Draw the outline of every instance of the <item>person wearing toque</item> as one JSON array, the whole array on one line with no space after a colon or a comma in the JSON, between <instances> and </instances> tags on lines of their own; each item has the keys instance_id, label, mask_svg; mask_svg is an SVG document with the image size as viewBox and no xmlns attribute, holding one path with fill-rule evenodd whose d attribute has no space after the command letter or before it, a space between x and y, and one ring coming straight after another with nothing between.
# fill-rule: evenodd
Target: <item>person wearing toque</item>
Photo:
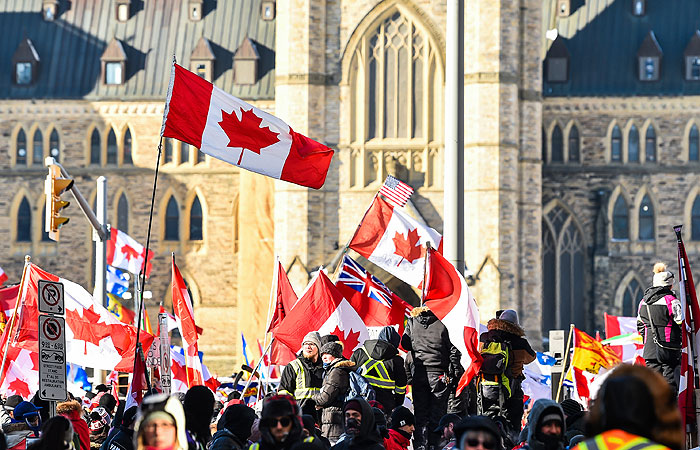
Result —
<instances>
[{"instance_id":1,"label":"person wearing toque","mask_svg":"<svg viewBox=\"0 0 700 450\"><path fill-rule=\"evenodd\" d=\"M324 368L324 377L321 389L318 393L314 394L312 398L316 404L316 408L321 410L321 426L322 434L334 445L343 433L343 406L350 387L349 372L354 369L355 364L343 357L343 343L330 341L323 345L320 352Z\"/></svg>"},{"instance_id":2,"label":"person wearing toque","mask_svg":"<svg viewBox=\"0 0 700 450\"><path fill-rule=\"evenodd\" d=\"M292 396L298 404L303 414L308 414L318 421L318 414L316 408L316 404L313 399L313 395L319 392L323 382L323 368L320 354L321 344L321 335L316 331L308 333L302 341L302 346L295 359L286 366L281 376L278 393Z\"/></svg>"}]
</instances>

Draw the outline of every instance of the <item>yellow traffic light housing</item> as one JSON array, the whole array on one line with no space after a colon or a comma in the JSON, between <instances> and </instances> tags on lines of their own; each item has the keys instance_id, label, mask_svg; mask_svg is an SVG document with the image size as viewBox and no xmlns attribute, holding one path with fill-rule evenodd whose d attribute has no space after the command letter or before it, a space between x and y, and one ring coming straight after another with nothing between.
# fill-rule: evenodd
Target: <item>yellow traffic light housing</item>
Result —
<instances>
[{"instance_id":1,"label":"yellow traffic light housing","mask_svg":"<svg viewBox=\"0 0 700 450\"><path fill-rule=\"evenodd\" d=\"M49 165L49 173L46 179L45 185L46 201L46 215L45 230L48 234L50 239L55 241L59 241L59 228L63 225L69 222L69 218L59 216L59 214L62 209L69 206L70 202L61 200L61 194L72 187L74 180L70 179L61 178L61 170L59 166L55 165Z\"/></svg>"}]
</instances>

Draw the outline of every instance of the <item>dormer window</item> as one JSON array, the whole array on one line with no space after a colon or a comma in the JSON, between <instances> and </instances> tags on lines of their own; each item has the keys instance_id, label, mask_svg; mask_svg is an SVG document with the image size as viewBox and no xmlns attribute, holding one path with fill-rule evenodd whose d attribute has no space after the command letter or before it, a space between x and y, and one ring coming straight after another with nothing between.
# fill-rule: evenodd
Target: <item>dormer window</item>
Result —
<instances>
[{"instance_id":1,"label":"dormer window","mask_svg":"<svg viewBox=\"0 0 700 450\"><path fill-rule=\"evenodd\" d=\"M122 22L127 22L130 16L130 0L116 0L116 17L117 21Z\"/></svg>"},{"instance_id":2,"label":"dormer window","mask_svg":"<svg viewBox=\"0 0 700 450\"><path fill-rule=\"evenodd\" d=\"M120 41L116 39L111 40L101 58L102 64L102 79L104 84L109 85L121 85L125 82L126 64L127 61L126 54Z\"/></svg>"},{"instance_id":3,"label":"dormer window","mask_svg":"<svg viewBox=\"0 0 700 450\"><path fill-rule=\"evenodd\" d=\"M267 21L274 20L275 16L275 0L263 0L261 6L261 14L262 20Z\"/></svg>"},{"instance_id":4,"label":"dormer window","mask_svg":"<svg viewBox=\"0 0 700 450\"><path fill-rule=\"evenodd\" d=\"M58 13L58 1L54 0L43 0L42 5L42 13L44 21L54 21Z\"/></svg>"},{"instance_id":5,"label":"dormer window","mask_svg":"<svg viewBox=\"0 0 700 450\"><path fill-rule=\"evenodd\" d=\"M190 58L190 70L206 80L213 81L213 70L214 62L216 58L214 54L209 41L205 38L201 37L193 51Z\"/></svg>"},{"instance_id":6,"label":"dormer window","mask_svg":"<svg viewBox=\"0 0 700 450\"><path fill-rule=\"evenodd\" d=\"M188 0L188 4L189 18L192 21L201 21L203 12L202 10L202 6L203 0Z\"/></svg>"},{"instance_id":7,"label":"dormer window","mask_svg":"<svg viewBox=\"0 0 700 450\"><path fill-rule=\"evenodd\" d=\"M689 81L695 81L700 80L700 31L695 31L684 51L685 73L685 79Z\"/></svg>"},{"instance_id":8,"label":"dormer window","mask_svg":"<svg viewBox=\"0 0 700 450\"><path fill-rule=\"evenodd\" d=\"M234 84L245 85L251 85L256 83L258 79L258 65L260 57L255 44L252 40L246 37L236 51L233 59L234 79Z\"/></svg>"},{"instance_id":9,"label":"dormer window","mask_svg":"<svg viewBox=\"0 0 700 450\"><path fill-rule=\"evenodd\" d=\"M568 81L569 53L565 45L561 36L558 36L553 42L545 58L545 73L546 81L552 83L562 83Z\"/></svg>"},{"instance_id":10,"label":"dormer window","mask_svg":"<svg viewBox=\"0 0 700 450\"><path fill-rule=\"evenodd\" d=\"M660 65L663 54L660 46L657 41L653 31L650 31L642 43L637 53L638 63L638 75L640 81L657 81L660 77Z\"/></svg>"},{"instance_id":11,"label":"dormer window","mask_svg":"<svg viewBox=\"0 0 700 450\"><path fill-rule=\"evenodd\" d=\"M643 16L645 13L645 0L632 0L632 12L634 16Z\"/></svg>"},{"instance_id":12,"label":"dormer window","mask_svg":"<svg viewBox=\"0 0 700 450\"><path fill-rule=\"evenodd\" d=\"M14 68L14 81L16 85L30 85L37 81L39 68L39 57L30 39L24 38L20 43L15 51L12 60Z\"/></svg>"}]
</instances>

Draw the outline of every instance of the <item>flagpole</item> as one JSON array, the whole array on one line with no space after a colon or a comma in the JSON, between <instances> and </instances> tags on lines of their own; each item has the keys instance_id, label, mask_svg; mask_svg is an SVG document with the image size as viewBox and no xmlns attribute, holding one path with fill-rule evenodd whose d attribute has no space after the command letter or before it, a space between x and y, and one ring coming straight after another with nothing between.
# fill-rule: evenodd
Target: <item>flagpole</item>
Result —
<instances>
[{"instance_id":1,"label":"flagpole","mask_svg":"<svg viewBox=\"0 0 700 450\"><path fill-rule=\"evenodd\" d=\"M424 270L422 287L421 298L421 306L423 306L425 299L426 292L427 276L427 271L429 254L431 249L431 244L428 240L428 242L426 242L426 247L427 245L424 263Z\"/></svg>"},{"instance_id":2,"label":"flagpole","mask_svg":"<svg viewBox=\"0 0 700 450\"><path fill-rule=\"evenodd\" d=\"M574 329L574 324L570 324L570 328L566 348L564 354L564 358L562 363L562 367L565 368L570 350L571 341ZM561 377L560 377L555 401L559 403L559 399L563 383L565 376L563 373Z\"/></svg>"},{"instance_id":3,"label":"flagpole","mask_svg":"<svg viewBox=\"0 0 700 450\"><path fill-rule=\"evenodd\" d=\"M22 274L20 282L20 286L14 308L11 320L9 324L9 328L5 329L3 334L7 337L4 348L3 353L2 363L0 366L0 385L4 379L3 375L7 356L8 352L9 343L11 339L10 334L14 325L15 318L22 296L25 278L27 270L29 266L31 257L29 255L25 255L25 263Z\"/></svg>"},{"instance_id":4,"label":"flagpole","mask_svg":"<svg viewBox=\"0 0 700 450\"><path fill-rule=\"evenodd\" d=\"M242 399L245 405L245 395L252 381L253 375L257 372L262 361L263 361L264 357L269 351L273 342L274 342L275 338L273 337L272 339L263 353L263 354L254 368L249 377L247 381L241 394Z\"/></svg>"},{"instance_id":5,"label":"flagpole","mask_svg":"<svg viewBox=\"0 0 700 450\"><path fill-rule=\"evenodd\" d=\"M687 271L688 270L685 264L685 260L687 256L682 238L682 225L678 225L673 228L676 235L679 248L683 253L679 259L679 268L683 283L684 296L687 304L689 300L689 295ZM697 362L695 359L694 336L688 336L689 349L692 354L691 362L693 367L694 372L693 389L695 389L698 385L698 377ZM700 319L693 317L693 308L687 308L684 312L690 315L690 323L696 324L696 320ZM688 333L688 332L684 324L682 332Z\"/></svg>"},{"instance_id":6,"label":"flagpole","mask_svg":"<svg viewBox=\"0 0 700 450\"><path fill-rule=\"evenodd\" d=\"M279 256L276 256L274 265L273 274L273 280L271 288L267 314L266 327L264 336L263 349L267 344L268 332L270 325L271 316L271 312L278 288L279 278L278 280L279 274L278 275L279 267ZM269 368L270 364L267 364L268 372L265 381L267 390L269 386L269 377L270 373ZM261 355L261 359L265 356Z\"/></svg>"}]
</instances>

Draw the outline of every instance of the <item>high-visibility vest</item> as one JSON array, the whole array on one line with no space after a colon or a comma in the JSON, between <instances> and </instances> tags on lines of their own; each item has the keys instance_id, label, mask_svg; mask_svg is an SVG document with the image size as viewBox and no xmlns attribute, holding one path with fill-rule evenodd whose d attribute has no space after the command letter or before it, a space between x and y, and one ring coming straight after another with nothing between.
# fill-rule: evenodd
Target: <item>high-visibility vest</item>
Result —
<instances>
[{"instance_id":1,"label":"high-visibility vest","mask_svg":"<svg viewBox=\"0 0 700 450\"><path fill-rule=\"evenodd\" d=\"M606 431L592 438L579 443L573 450L670 450L666 446L653 442L646 438L636 435L618 429Z\"/></svg>"},{"instance_id":2,"label":"high-visibility vest","mask_svg":"<svg viewBox=\"0 0 700 450\"><path fill-rule=\"evenodd\" d=\"M396 388L395 381L391 378L387 369L384 363L385 361L372 359L366 349L362 347L363 350L367 356L367 361L363 363L359 370L361 375L366 379L369 384L375 388L394 390L397 394L401 392L396 392ZM403 393L405 393L405 386L403 386Z\"/></svg>"},{"instance_id":3,"label":"high-visibility vest","mask_svg":"<svg viewBox=\"0 0 700 450\"><path fill-rule=\"evenodd\" d=\"M260 448L260 444L258 443L254 443L250 445L249 450L259 450ZM305 443L313 443L315 439L314 437L307 437L303 439L304 444Z\"/></svg>"},{"instance_id":4,"label":"high-visibility vest","mask_svg":"<svg viewBox=\"0 0 700 450\"><path fill-rule=\"evenodd\" d=\"M295 389L293 393L291 393L285 390L280 391L280 393L286 393L293 396L297 401L305 399L309 399L316 393L320 392L320 388L316 387L306 386L306 382L305 371L302 363L297 358L288 364L292 366L296 376Z\"/></svg>"}]
</instances>

